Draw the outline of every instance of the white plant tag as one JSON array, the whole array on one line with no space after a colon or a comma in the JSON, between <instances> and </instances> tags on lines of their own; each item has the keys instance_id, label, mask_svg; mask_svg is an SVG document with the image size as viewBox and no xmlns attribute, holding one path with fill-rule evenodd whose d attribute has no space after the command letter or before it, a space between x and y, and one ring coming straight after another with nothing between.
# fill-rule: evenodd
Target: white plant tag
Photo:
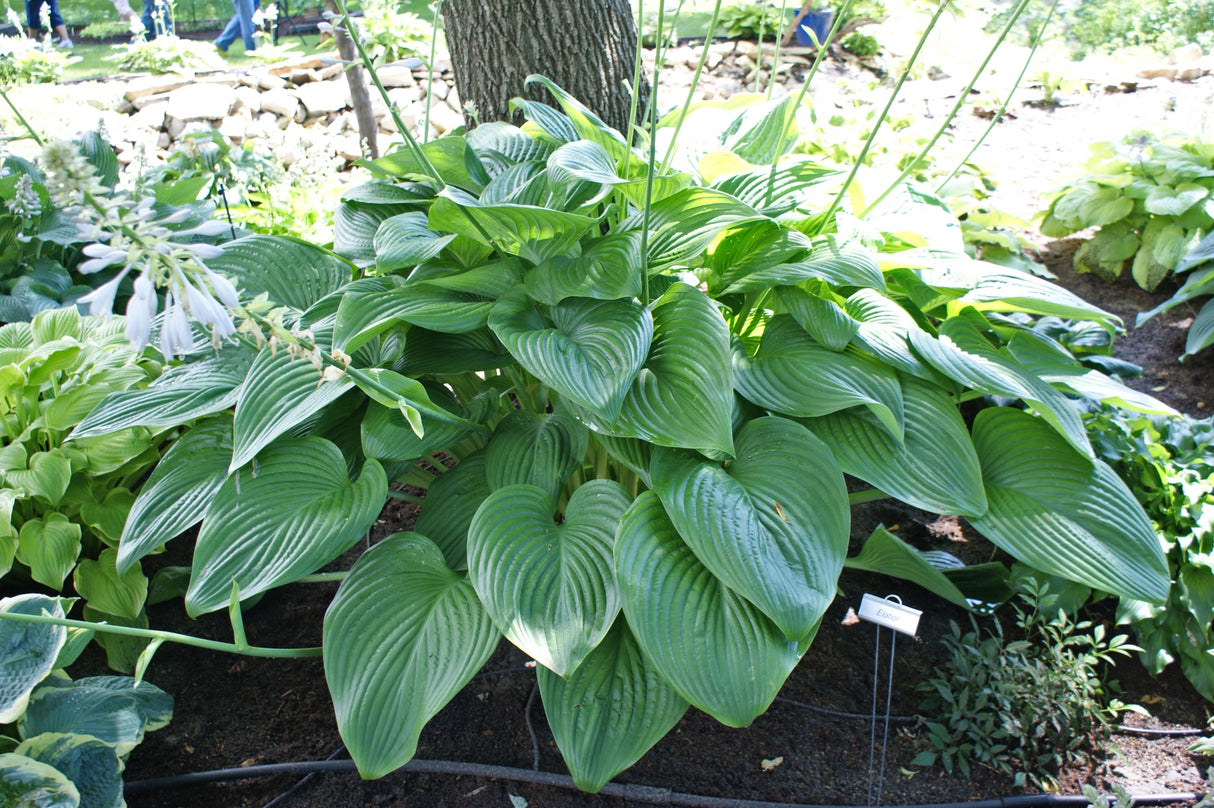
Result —
<instances>
[{"instance_id":1,"label":"white plant tag","mask_svg":"<svg viewBox=\"0 0 1214 808\"><path fill-rule=\"evenodd\" d=\"M862 599L858 615L862 619L911 636L915 635L922 611L905 606L896 601L871 595L865 594Z\"/></svg>"}]
</instances>

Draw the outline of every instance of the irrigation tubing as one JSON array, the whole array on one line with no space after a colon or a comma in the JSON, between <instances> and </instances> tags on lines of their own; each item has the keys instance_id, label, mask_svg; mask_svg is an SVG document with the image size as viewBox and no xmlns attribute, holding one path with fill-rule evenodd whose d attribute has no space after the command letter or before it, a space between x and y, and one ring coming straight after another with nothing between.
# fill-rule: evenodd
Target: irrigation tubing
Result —
<instances>
[{"instance_id":1,"label":"irrigation tubing","mask_svg":"<svg viewBox=\"0 0 1214 808\"><path fill-rule=\"evenodd\" d=\"M355 763L350 760L327 760L263 765L207 771L171 777L158 778L128 783L125 790L128 795L207 783L287 775L305 775L326 772L355 772ZM859 806L828 806L800 803L776 802L714 797L673 791L669 789L642 785L609 783L598 793L653 805L683 806L687 808L863 808ZM406 773L459 775L508 780L546 786L577 789L570 776L510 767L472 763L415 759L397 771ZM1069 808L1089 805L1087 798L1082 796L1044 794L1001 797L983 800L922 804L914 806L883 806L883 808ZM1199 801L1204 794L1173 792L1132 797L1132 803L1141 807Z\"/></svg>"}]
</instances>

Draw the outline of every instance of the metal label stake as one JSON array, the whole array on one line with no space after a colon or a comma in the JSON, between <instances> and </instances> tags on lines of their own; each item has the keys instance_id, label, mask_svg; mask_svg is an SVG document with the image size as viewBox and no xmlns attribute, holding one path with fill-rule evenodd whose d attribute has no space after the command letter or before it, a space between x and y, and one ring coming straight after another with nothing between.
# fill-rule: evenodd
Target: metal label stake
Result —
<instances>
[{"instance_id":1,"label":"metal label stake","mask_svg":"<svg viewBox=\"0 0 1214 808\"><path fill-rule=\"evenodd\" d=\"M922 612L903 605L900 598L895 595L879 598L869 594L864 594L858 614L860 618L877 625L874 652L874 669L870 745L870 757L867 802L868 808L880 804L885 766L894 669L896 632L900 632L914 637ZM876 791L876 800L873 799L873 773L875 753L879 671L880 637L882 627L890 628L891 634L881 762Z\"/></svg>"}]
</instances>

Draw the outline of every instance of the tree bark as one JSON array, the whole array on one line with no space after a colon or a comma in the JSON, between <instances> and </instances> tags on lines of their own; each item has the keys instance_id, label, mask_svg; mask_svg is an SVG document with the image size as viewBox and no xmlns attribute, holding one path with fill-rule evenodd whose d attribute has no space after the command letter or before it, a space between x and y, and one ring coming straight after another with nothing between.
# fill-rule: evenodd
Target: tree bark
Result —
<instances>
[{"instance_id":1,"label":"tree bark","mask_svg":"<svg viewBox=\"0 0 1214 808\"><path fill-rule=\"evenodd\" d=\"M366 153L373 159L379 156L377 140L378 127L371 104L371 97L362 65L354 43L347 32L339 27L334 27L334 34L341 59L347 63L346 76L351 95L351 105L355 113L359 129L361 143L365 144Z\"/></svg>"},{"instance_id":2,"label":"tree bark","mask_svg":"<svg viewBox=\"0 0 1214 808\"><path fill-rule=\"evenodd\" d=\"M632 83L637 35L629 0L445 0L442 9L448 46L452 58L457 90L466 110L473 101L478 122L512 120L508 102L519 95L556 106L553 98L540 87L524 88L524 79L531 74L542 74L573 95L617 131L626 131L632 99L626 87ZM638 120L642 120L648 93L647 81L642 77Z\"/></svg>"}]
</instances>

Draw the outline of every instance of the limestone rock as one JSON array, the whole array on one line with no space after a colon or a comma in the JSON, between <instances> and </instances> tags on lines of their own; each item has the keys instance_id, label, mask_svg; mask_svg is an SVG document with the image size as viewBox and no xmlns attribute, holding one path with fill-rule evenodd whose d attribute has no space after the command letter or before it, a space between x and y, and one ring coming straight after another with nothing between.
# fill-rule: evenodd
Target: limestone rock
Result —
<instances>
[{"instance_id":1,"label":"limestone rock","mask_svg":"<svg viewBox=\"0 0 1214 808\"><path fill-rule=\"evenodd\" d=\"M1187 62L1193 62L1199 60L1205 55L1200 45L1196 43L1189 43L1189 44L1171 51L1166 58L1166 63L1170 65L1181 65Z\"/></svg>"},{"instance_id":2,"label":"limestone rock","mask_svg":"<svg viewBox=\"0 0 1214 808\"><path fill-rule=\"evenodd\" d=\"M269 90L261 94L260 105L261 109L287 119L294 119L300 108L300 99L296 93L285 89Z\"/></svg>"},{"instance_id":3,"label":"limestone rock","mask_svg":"<svg viewBox=\"0 0 1214 808\"><path fill-rule=\"evenodd\" d=\"M141 110L149 106L161 103L167 103L169 95L167 93L139 96L131 102L134 109Z\"/></svg>"},{"instance_id":4,"label":"limestone rock","mask_svg":"<svg viewBox=\"0 0 1214 808\"><path fill-rule=\"evenodd\" d=\"M152 131L158 131L164 126L168 105L167 100L147 106L130 117L131 123Z\"/></svg>"},{"instance_id":5,"label":"limestone rock","mask_svg":"<svg viewBox=\"0 0 1214 808\"><path fill-rule=\"evenodd\" d=\"M1137 77L1150 79L1159 78L1175 79L1177 70L1175 66L1165 65L1159 65L1141 70L1137 73Z\"/></svg>"},{"instance_id":6,"label":"limestone rock","mask_svg":"<svg viewBox=\"0 0 1214 808\"><path fill-rule=\"evenodd\" d=\"M269 73L265 73L259 77L258 85L264 90L269 91L284 89L287 85L287 81L276 75Z\"/></svg>"},{"instance_id":7,"label":"limestone rock","mask_svg":"<svg viewBox=\"0 0 1214 808\"><path fill-rule=\"evenodd\" d=\"M172 74L159 75L137 78L128 83L125 96L128 100L133 102L137 99L151 95L157 95L166 93L189 84L190 80L183 76Z\"/></svg>"},{"instance_id":8,"label":"limestone rock","mask_svg":"<svg viewBox=\"0 0 1214 808\"><path fill-rule=\"evenodd\" d=\"M377 70L381 83L387 88L411 87L416 85L412 69L401 65L390 65Z\"/></svg>"},{"instance_id":9,"label":"limestone rock","mask_svg":"<svg viewBox=\"0 0 1214 808\"><path fill-rule=\"evenodd\" d=\"M237 143L242 142L247 136L248 123L241 115L232 115L227 117L223 120L218 128L219 133L225 137Z\"/></svg>"},{"instance_id":10,"label":"limestone rock","mask_svg":"<svg viewBox=\"0 0 1214 808\"><path fill-rule=\"evenodd\" d=\"M262 108L261 103L261 93L252 87L244 86L240 86L235 89L236 95L242 107L247 109L254 113L260 112Z\"/></svg>"},{"instance_id":11,"label":"limestone rock","mask_svg":"<svg viewBox=\"0 0 1214 808\"><path fill-rule=\"evenodd\" d=\"M453 110L445 104L434 104L430 111L430 123L442 133L445 133L464 125L465 121L463 116Z\"/></svg>"},{"instance_id":12,"label":"limestone rock","mask_svg":"<svg viewBox=\"0 0 1214 808\"><path fill-rule=\"evenodd\" d=\"M192 86L181 87L169 93L168 104L168 116L186 121L221 119L228 115L236 103L237 97L234 88L221 84L196 84Z\"/></svg>"},{"instance_id":13,"label":"limestone rock","mask_svg":"<svg viewBox=\"0 0 1214 808\"><path fill-rule=\"evenodd\" d=\"M343 109L350 105L350 96L348 84L344 81L323 81L300 86L296 91L309 116L321 115Z\"/></svg>"}]
</instances>

